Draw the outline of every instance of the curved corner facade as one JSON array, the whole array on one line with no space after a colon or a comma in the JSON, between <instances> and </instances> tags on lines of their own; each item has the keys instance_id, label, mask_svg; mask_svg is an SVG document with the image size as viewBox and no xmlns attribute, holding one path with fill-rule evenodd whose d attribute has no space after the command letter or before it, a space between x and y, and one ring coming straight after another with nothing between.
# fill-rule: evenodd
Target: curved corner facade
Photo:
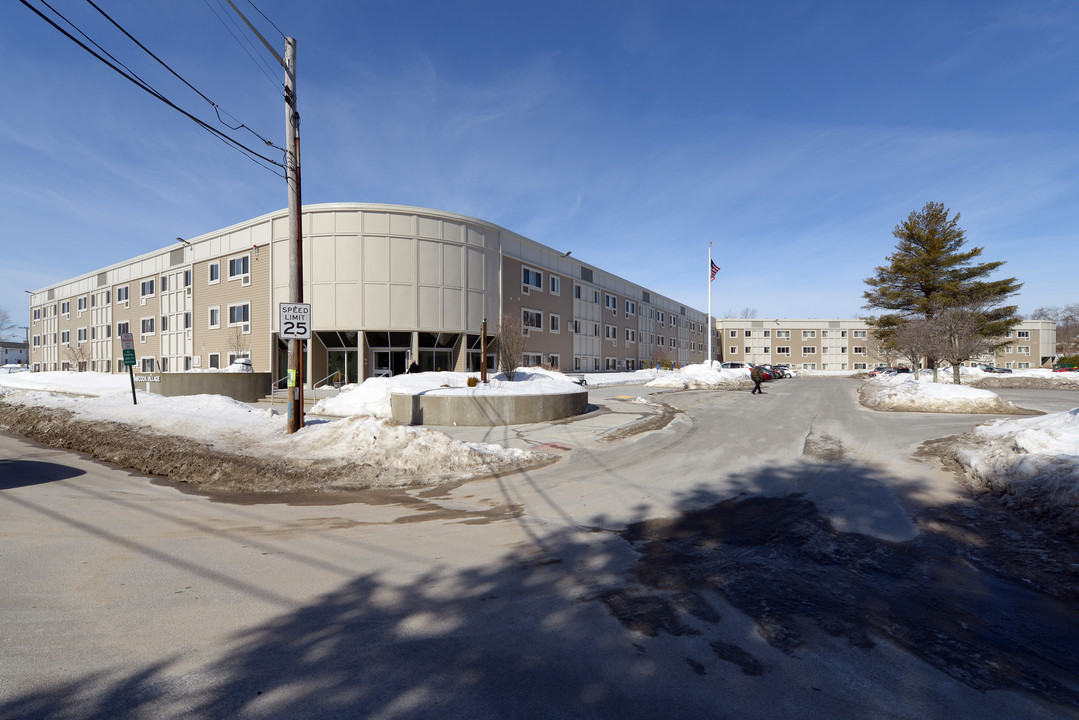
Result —
<instances>
[{"instance_id":1,"label":"curved corner facade","mask_svg":"<svg viewBox=\"0 0 1079 720\"><path fill-rule=\"evenodd\" d=\"M404 206L343 203L305 206L302 216L304 300L312 305L313 336L305 360L306 385L317 383L335 374L344 382L403 372L413 360L424 370L479 370L482 322L486 319L490 336L497 336L501 316L520 317L526 330L525 365L550 365L568 371L632 370L664 361L680 364L704 361L707 341L706 314L486 221L452 213ZM282 376L287 363L285 343L277 339L278 305L288 301L288 211L282 210L32 292L30 365L37 370L84 369L106 372L124 371L119 334L133 333L139 371L148 373L223 368L238 356L250 357L255 370ZM496 358L489 350L489 368Z\"/></svg>"}]
</instances>

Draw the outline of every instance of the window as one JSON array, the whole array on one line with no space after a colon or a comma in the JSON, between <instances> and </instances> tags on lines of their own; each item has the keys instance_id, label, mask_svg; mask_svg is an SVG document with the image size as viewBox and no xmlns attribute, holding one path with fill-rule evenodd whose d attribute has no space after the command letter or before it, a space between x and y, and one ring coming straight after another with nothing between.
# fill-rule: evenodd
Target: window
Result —
<instances>
[{"instance_id":1,"label":"window","mask_svg":"<svg viewBox=\"0 0 1079 720\"><path fill-rule=\"evenodd\" d=\"M1016 368L1019 369L1029 369L1031 365L1029 362L1019 362L1017 363L1016 364Z\"/></svg>"},{"instance_id":2,"label":"window","mask_svg":"<svg viewBox=\"0 0 1079 720\"><path fill-rule=\"evenodd\" d=\"M549 357L548 363L551 368L557 370L560 366L560 354L550 354Z\"/></svg>"},{"instance_id":3,"label":"window","mask_svg":"<svg viewBox=\"0 0 1079 720\"><path fill-rule=\"evenodd\" d=\"M146 373L150 373L154 372L154 357L143 357L141 360L141 368L142 372Z\"/></svg>"},{"instance_id":4,"label":"window","mask_svg":"<svg viewBox=\"0 0 1079 720\"><path fill-rule=\"evenodd\" d=\"M152 334L155 332L154 327L155 319L151 317L152 318L141 318L141 329L140 331L142 335Z\"/></svg>"},{"instance_id":5,"label":"window","mask_svg":"<svg viewBox=\"0 0 1079 720\"><path fill-rule=\"evenodd\" d=\"M219 282L220 278L220 267L218 262L208 265L208 284L215 284Z\"/></svg>"},{"instance_id":6,"label":"window","mask_svg":"<svg viewBox=\"0 0 1079 720\"><path fill-rule=\"evenodd\" d=\"M1016 350L1018 354L1030 355L1030 346L1018 346Z\"/></svg>"},{"instance_id":7,"label":"window","mask_svg":"<svg viewBox=\"0 0 1079 720\"><path fill-rule=\"evenodd\" d=\"M550 332L555 333L560 333L560 316L553 313L549 315L549 328Z\"/></svg>"},{"instance_id":8,"label":"window","mask_svg":"<svg viewBox=\"0 0 1079 720\"><path fill-rule=\"evenodd\" d=\"M556 295L560 294L560 276L551 275L549 279L550 281L550 293Z\"/></svg>"},{"instance_id":9,"label":"window","mask_svg":"<svg viewBox=\"0 0 1079 720\"><path fill-rule=\"evenodd\" d=\"M183 272L183 283L184 287L190 287L192 284L192 270L188 269Z\"/></svg>"},{"instance_id":10,"label":"window","mask_svg":"<svg viewBox=\"0 0 1079 720\"><path fill-rule=\"evenodd\" d=\"M70 341L70 331L61 331L60 336L60 340L61 344L68 344Z\"/></svg>"},{"instance_id":11,"label":"window","mask_svg":"<svg viewBox=\"0 0 1079 720\"><path fill-rule=\"evenodd\" d=\"M867 350L865 346L853 346L853 353L857 355L863 355L863 356L867 354Z\"/></svg>"},{"instance_id":12,"label":"window","mask_svg":"<svg viewBox=\"0 0 1079 720\"><path fill-rule=\"evenodd\" d=\"M1013 351L1013 346L1009 345L1007 347L1006 345L1005 350L1004 350L1006 354L1011 354Z\"/></svg>"},{"instance_id":13,"label":"window","mask_svg":"<svg viewBox=\"0 0 1079 720\"><path fill-rule=\"evenodd\" d=\"M729 331L730 335L729 335L732 339L737 337L737 331L735 330L731 330Z\"/></svg>"},{"instance_id":14,"label":"window","mask_svg":"<svg viewBox=\"0 0 1079 720\"><path fill-rule=\"evenodd\" d=\"M250 322L250 303L242 303L228 306L229 318L229 326L241 325Z\"/></svg>"},{"instance_id":15,"label":"window","mask_svg":"<svg viewBox=\"0 0 1079 720\"><path fill-rule=\"evenodd\" d=\"M210 329L220 327L220 310L218 306L208 308L208 325Z\"/></svg>"},{"instance_id":16,"label":"window","mask_svg":"<svg viewBox=\"0 0 1079 720\"><path fill-rule=\"evenodd\" d=\"M605 358L605 369L609 371L617 369L617 359L613 358Z\"/></svg>"},{"instance_id":17,"label":"window","mask_svg":"<svg viewBox=\"0 0 1079 720\"><path fill-rule=\"evenodd\" d=\"M153 279L141 282L140 289L140 296L144 298L155 294L155 282Z\"/></svg>"},{"instance_id":18,"label":"window","mask_svg":"<svg viewBox=\"0 0 1079 720\"><path fill-rule=\"evenodd\" d=\"M184 313L184 330L191 329L192 325L192 313L189 311Z\"/></svg>"},{"instance_id":19,"label":"window","mask_svg":"<svg viewBox=\"0 0 1079 720\"><path fill-rule=\"evenodd\" d=\"M1024 338L1029 339L1030 335L1030 331L1024 331L1020 330L1016 332L1016 337L1022 339Z\"/></svg>"},{"instance_id":20,"label":"window","mask_svg":"<svg viewBox=\"0 0 1079 720\"><path fill-rule=\"evenodd\" d=\"M655 344L661 347L665 345L666 340L664 336L661 336L657 335L656 338L656 342Z\"/></svg>"},{"instance_id":21,"label":"window","mask_svg":"<svg viewBox=\"0 0 1079 720\"><path fill-rule=\"evenodd\" d=\"M41 345L41 339L39 335L34 335L32 339L32 342L33 346L37 347Z\"/></svg>"},{"instance_id":22,"label":"window","mask_svg":"<svg viewBox=\"0 0 1079 720\"><path fill-rule=\"evenodd\" d=\"M117 324L117 336L121 335L126 334L130 332L129 327L129 322L123 322Z\"/></svg>"},{"instance_id":23,"label":"window","mask_svg":"<svg viewBox=\"0 0 1079 720\"><path fill-rule=\"evenodd\" d=\"M867 369L867 364L865 363L854 363L853 365L853 369L858 370L863 370Z\"/></svg>"},{"instance_id":24,"label":"window","mask_svg":"<svg viewBox=\"0 0 1079 720\"><path fill-rule=\"evenodd\" d=\"M599 337L599 323L592 323L592 327L593 331L592 336L595 337Z\"/></svg>"},{"instance_id":25,"label":"window","mask_svg":"<svg viewBox=\"0 0 1079 720\"><path fill-rule=\"evenodd\" d=\"M612 325L605 325L605 338L611 340L617 340L617 328Z\"/></svg>"},{"instance_id":26,"label":"window","mask_svg":"<svg viewBox=\"0 0 1079 720\"><path fill-rule=\"evenodd\" d=\"M574 298L578 300L582 299L582 288L578 285L574 285ZM579 360L579 358L575 358L575 360Z\"/></svg>"},{"instance_id":27,"label":"window","mask_svg":"<svg viewBox=\"0 0 1079 720\"><path fill-rule=\"evenodd\" d=\"M169 277L166 275L162 275L160 278L160 288L161 292L165 292L169 290L169 281L168 283Z\"/></svg>"},{"instance_id":28,"label":"window","mask_svg":"<svg viewBox=\"0 0 1079 720\"><path fill-rule=\"evenodd\" d=\"M593 304L599 304L599 290L593 290L593 298L592 300ZM597 365L596 369L598 369L598 359L595 364Z\"/></svg>"},{"instance_id":29,"label":"window","mask_svg":"<svg viewBox=\"0 0 1079 720\"><path fill-rule=\"evenodd\" d=\"M524 309L522 312L522 324L524 328L529 329L542 330L543 325L541 312Z\"/></svg>"},{"instance_id":30,"label":"window","mask_svg":"<svg viewBox=\"0 0 1079 720\"><path fill-rule=\"evenodd\" d=\"M770 347L768 346L764 346L762 350L764 354L769 354L770 352Z\"/></svg>"},{"instance_id":31,"label":"window","mask_svg":"<svg viewBox=\"0 0 1079 720\"><path fill-rule=\"evenodd\" d=\"M605 294L605 307L617 311L617 298L614 296L609 294Z\"/></svg>"},{"instance_id":32,"label":"window","mask_svg":"<svg viewBox=\"0 0 1079 720\"><path fill-rule=\"evenodd\" d=\"M61 315L66 315L64 316L70 315L70 301L62 301L60 305L60 311Z\"/></svg>"},{"instance_id":33,"label":"window","mask_svg":"<svg viewBox=\"0 0 1079 720\"><path fill-rule=\"evenodd\" d=\"M763 337L766 338L770 338L770 330L764 330L763 333Z\"/></svg>"},{"instance_id":34,"label":"window","mask_svg":"<svg viewBox=\"0 0 1079 720\"><path fill-rule=\"evenodd\" d=\"M665 315L664 311L658 311L658 322L662 325L665 321Z\"/></svg>"},{"instance_id":35,"label":"window","mask_svg":"<svg viewBox=\"0 0 1079 720\"><path fill-rule=\"evenodd\" d=\"M802 338L803 340L817 337L816 336L816 330L802 330Z\"/></svg>"},{"instance_id":36,"label":"window","mask_svg":"<svg viewBox=\"0 0 1079 720\"><path fill-rule=\"evenodd\" d=\"M739 350L737 346L730 346L729 350L729 354L733 355L738 353L738 349Z\"/></svg>"},{"instance_id":37,"label":"window","mask_svg":"<svg viewBox=\"0 0 1079 720\"><path fill-rule=\"evenodd\" d=\"M83 343L87 341L87 328L83 327L84 328L78 328L77 333L77 338L79 343Z\"/></svg>"},{"instance_id":38,"label":"window","mask_svg":"<svg viewBox=\"0 0 1079 720\"><path fill-rule=\"evenodd\" d=\"M636 314L636 305L634 301L625 300L625 309L626 317L628 318Z\"/></svg>"},{"instance_id":39,"label":"window","mask_svg":"<svg viewBox=\"0 0 1079 720\"><path fill-rule=\"evenodd\" d=\"M522 267L522 283L526 288L530 286L538 289L542 289L542 273L526 267Z\"/></svg>"},{"instance_id":40,"label":"window","mask_svg":"<svg viewBox=\"0 0 1079 720\"><path fill-rule=\"evenodd\" d=\"M745 330L744 333L744 337L749 338L751 337L751 331L749 330Z\"/></svg>"},{"instance_id":41,"label":"window","mask_svg":"<svg viewBox=\"0 0 1079 720\"><path fill-rule=\"evenodd\" d=\"M789 346L777 346L775 350L777 355L783 355L789 358L791 354L791 350Z\"/></svg>"},{"instance_id":42,"label":"window","mask_svg":"<svg viewBox=\"0 0 1079 720\"><path fill-rule=\"evenodd\" d=\"M523 353L522 358L523 365L526 367L534 367L542 364L542 355L538 353Z\"/></svg>"},{"instance_id":43,"label":"window","mask_svg":"<svg viewBox=\"0 0 1079 720\"><path fill-rule=\"evenodd\" d=\"M233 258L229 260L229 279L245 276L249 274L249 256L246 255L238 258Z\"/></svg>"},{"instance_id":44,"label":"window","mask_svg":"<svg viewBox=\"0 0 1079 720\"><path fill-rule=\"evenodd\" d=\"M632 343L636 342L636 331L631 329L627 328L625 330L625 341L628 343Z\"/></svg>"},{"instance_id":45,"label":"window","mask_svg":"<svg viewBox=\"0 0 1079 720\"><path fill-rule=\"evenodd\" d=\"M811 355L816 353L816 346L802 346L802 355L805 356Z\"/></svg>"},{"instance_id":46,"label":"window","mask_svg":"<svg viewBox=\"0 0 1079 720\"><path fill-rule=\"evenodd\" d=\"M805 370L816 370L816 364L814 363L802 363L802 369Z\"/></svg>"},{"instance_id":47,"label":"window","mask_svg":"<svg viewBox=\"0 0 1079 720\"><path fill-rule=\"evenodd\" d=\"M867 330L853 330L852 333L852 337L856 339L865 339L867 336Z\"/></svg>"},{"instance_id":48,"label":"window","mask_svg":"<svg viewBox=\"0 0 1079 720\"><path fill-rule=\"evenodd\" d=\"M840 330L840 338L847 338L848 334L846 330L842 330L841 332ZM841 369L845 369L847 368L843 368Z\"/></svg>"},{"instance_id":49,"label":"window","mask_svg":"<svg viewBox=\"0 0 1079 720\"><path fill-rule=\"evenodd\" d=\"M127 302L129 299L129 287L126 285L117 288L116 298L117 302Z\"/></svg>"},{"instance_id":50,"label":"window","mask_svg":"<svg viewBox=\"0 0 1079 720\"><path fill-rule=\"evenodd\" d=\"M209 363L209 368L220 368L220 357L219 353L210 353L208 357Z\"/></svg>"},{"instance_id":51,"label":"window","mask_svg":"<svg viewBox=\"0 0 1079 720\"><path fill-rule=\"evenodd\" d=\"M40 319L40 308L35 308L33 311L33 319L36 321Z\"/></svg>"},{"instance_id":52,"label":"window","mask_svg":"<svg viewBox=\"0 0 1079 720\"><path fill-rule=\"evenodd\" d=\"M161 332L165 332L169 330L168 323L168 316L162 315L160 319L160 328Z\"/></svg>"},{"instance_id":53,"label":"window","mask_svg":"<svg viewBox=\"0 0 1079 720\"><path fill-rule=\"evenodd\" d=\"M673 336L669 338L669 347L671 348L675 348L677 344L677 339Z\"/></svg>"},{"instance_id":54,"label":"window","mask_svg":"<svg viewBox=\"0 0 1079 720\"><path fill-rule=\"evenodd\" d=\"M790 330L777 330L775 335L776 339L783 339L790 340Z\"/></svg>"}]
</instances>

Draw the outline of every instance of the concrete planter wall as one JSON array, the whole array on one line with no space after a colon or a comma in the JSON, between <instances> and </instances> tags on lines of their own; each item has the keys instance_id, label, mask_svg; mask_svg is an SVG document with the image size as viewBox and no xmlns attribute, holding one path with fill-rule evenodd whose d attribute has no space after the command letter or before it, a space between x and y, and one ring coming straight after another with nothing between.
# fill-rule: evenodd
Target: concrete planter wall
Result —
<instances>
[{"instance_id":1,"label":"concrete planter wall","mask_svg":"<svg viewBox=\"0 0 1079 720\"><path fill-rule=\"evenodd\" d=\"M391 395L391 409L394 420L409 425L430 425L489 426L523 424L549 421L585 413L588 403L588 394L586 390L561 394L527 395L493 395L413 394L395 393Z\"/></svg>"},{"instance_id":2,"label":"concrete planter wall","mask_svg":"<svg viewBox=\"0 0 1079 720\"><path fill-rule=\"evenodd\" d=\"M254 402L269 394L272 380L272 373L249 373L214 372L212 373L161 373L153 374L135 373L136 388L169 397L205 394L213 394L227 396L242 402Z\"/></svg>"}]
</instances>

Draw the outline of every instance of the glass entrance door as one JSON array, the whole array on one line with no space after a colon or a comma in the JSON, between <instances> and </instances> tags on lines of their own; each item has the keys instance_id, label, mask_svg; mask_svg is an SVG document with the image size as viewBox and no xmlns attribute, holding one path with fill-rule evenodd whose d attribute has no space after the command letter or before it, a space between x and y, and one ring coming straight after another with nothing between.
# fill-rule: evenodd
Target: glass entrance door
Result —
<instances>
[{"instance_id":1,"label":"glass entrance door","mask_svg":"<svg viewBox=\"0 0 1079 720\"><path fill-rule=\"evenodd\" d=\"M374 362L374 377L399 375L405 373L407 366L407 359L408 351L404 350L373 350Z\"/></svg>"},{"instance_id":2,"label":"glass entrance door","mask_svg":"<svg viewBox=\"0 0 1079 720\"><path fill-rule=\"evenodd\" d=\"M358 383L358 352L346 350L328 350L327 365L328 373L332 375L336 373L336 378L332 381L344 384Z\"/></svg>"}]
</instances>

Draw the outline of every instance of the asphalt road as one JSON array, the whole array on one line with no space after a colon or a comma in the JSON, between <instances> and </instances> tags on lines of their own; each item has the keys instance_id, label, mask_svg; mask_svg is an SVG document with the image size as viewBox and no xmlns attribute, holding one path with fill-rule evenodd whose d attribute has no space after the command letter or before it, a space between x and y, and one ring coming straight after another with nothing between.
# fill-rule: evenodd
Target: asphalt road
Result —
<instances>
[{"instance_id":1,"label":"asphalt road","mask_svg":"<svg viewBox=\"0 0 1079 720\"><path fill-rule=\"evenodd\" d=\"M610 443L578 439L557 463L527 472L436 489L374 494L335 504L315 496L297 504L210 500L63 452L0 436L0 718L659 718L1079 718L1079 620L1073 604L1036 589L994 561L992 529L956 524L947 511L970 503L950 472L912 455L923 441L964 432L986 417L871 412L857 405L853 380L799 379L768 384L765 393L683 392L652 396L677 412L667 427ZM1049 411L1079 406L1075 391L1005 391L1017 404ZM594 403L617 405L616 395L644 395L641 387L593 391ZM559 432L536 441L575 437L569 425Z\"/></svg>"}]
</instances>

